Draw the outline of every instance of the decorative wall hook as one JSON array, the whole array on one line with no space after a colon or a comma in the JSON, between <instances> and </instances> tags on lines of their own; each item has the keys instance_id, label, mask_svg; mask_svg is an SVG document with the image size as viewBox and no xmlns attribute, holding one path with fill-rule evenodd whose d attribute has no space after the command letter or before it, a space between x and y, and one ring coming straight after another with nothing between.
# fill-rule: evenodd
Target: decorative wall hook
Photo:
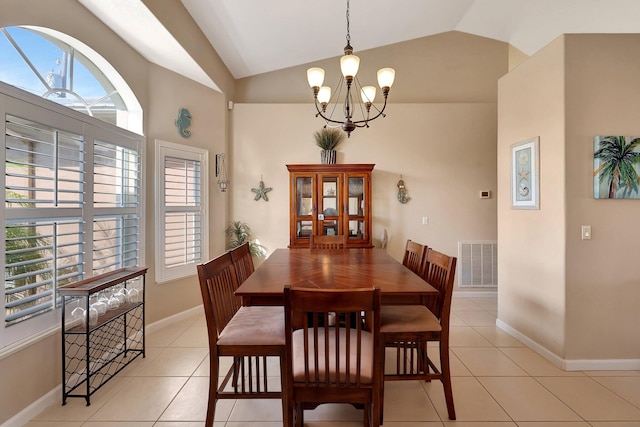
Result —
<instances>
[{"instance_id":1,"label":"decorative wall hook","mask_svg":"<svg viewBox=\"0 0 640 427\"><path fill-rule=\"evenodd\" d=\"M251 191L257 194L254 198L255 201L259 201L261 198L267 201L269 200L267 194L268 192L272 190L272 188L270 187L265 187L264 183L262 179L262 174L261 176L261 180L260 180L258 188L252 188Z\"/></svg>"},{"instance_id":2,"label":"decorative wall hook","mask_svg":"<svg viewBox=\"0 0 640 427\"><path fill-rule=\"evenodd\" d=\"M226 163L226 157L225 153L215 154L215 174L217 178L217 184L221 192L226 192L229 184L229 180L227 176Z\"/></svg>"},{"instance_id":3,"label":"decorative wall hook","mask_svg":"<svg viewBox=\"0 0 640 427\"><path fill-rule=\"evenodd\" d=\"M401 174L401 177L397 184L398 190L398 196L397 196L400 203L405 204L410 200L410 198L407 193L405 185Z\"/></svg>"},{"instance_id":4,"label":"decorative wall hook","mask_svg":"<svg viewBox=\"0 0 640 427\"><path fill-rule=\"evenodd\" d=\"M186 128L190 126L192 117L189 111L185 108L180 108L178 112L178 119L175 120L175 124L178 129L178 133L185 138L189 138L191 135L191 131L186 129Z\"/></svg>"}]
</instances>

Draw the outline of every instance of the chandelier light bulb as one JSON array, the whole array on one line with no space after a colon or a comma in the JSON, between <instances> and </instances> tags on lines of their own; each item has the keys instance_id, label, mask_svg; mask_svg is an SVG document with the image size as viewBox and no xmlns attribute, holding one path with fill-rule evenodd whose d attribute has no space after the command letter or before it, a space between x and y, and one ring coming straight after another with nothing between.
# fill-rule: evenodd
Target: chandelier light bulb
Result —
<instances>
[{"instance_id":1,"label":"chandelier light bulb","mask_svg":"<svg viewBox=\"0 0 640 427\"><path fill-rule=\"evenodd\" d=\"M341 56L340 63L342 73L345 78L351 77L355 77L358 71L360 60L358 56L351 54Z\"/></svg>"},{"instance_id":2,"label":"chandelier light bulb","mask_svg":"<svg viewBox=\"0 0 640 427\"><path fill-rule=\"evenodd\" d=\"M315 67L307 69L307 74L308 82L311 88L317 87L321 87L323 83L325 75L325 71L322 68Z\"/></svg>"},{"instance_id":3,"label":"chandelier light bulb","mask_svg":"<svg viewBox=\"0 0 640 427\"><path fill-rule=\"evenodd\" d=\"M331 88L328 86L321 86L318 95L318 102L319 102L323 104L327 104L329 101L331 97Z\"/></svg>"},{"instance_id":4,"label":"chandelier light bulb","mask_svg":"<svg viewBox=\"0 0 640 427\"><path fill-rule=\"evenodd\" d=\"M392 68L383 68L377 71L378 84L381 88L385 88L385 87L389 88L393 85L395 77L395 70Z\"/></svg>"},{"instance_id":5,"label":"chandelier light bulb","mask_svg":"<svg viewBox=\"0 0 640 427\"><path fill-rule=\"evenodd\" d=\"M376 88L373 86L364 86L366 87L362 87L361 96L362 102L366 104L369 103L369 104L373 103L376 95Z\"/></svg>"}]
</instances>

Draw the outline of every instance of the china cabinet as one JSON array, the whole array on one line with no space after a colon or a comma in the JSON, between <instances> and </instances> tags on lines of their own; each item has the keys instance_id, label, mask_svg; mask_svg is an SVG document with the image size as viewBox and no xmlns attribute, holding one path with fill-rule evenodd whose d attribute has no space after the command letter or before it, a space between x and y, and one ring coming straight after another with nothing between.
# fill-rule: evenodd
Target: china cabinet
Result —
<instances>
[{"instance_id":1,"label":"china cabinet","mask_svg":"<svg viewBox=\"0 0 640 427\"><path fill-rule=\"evenodd\" d=\"M290 248L309 247L309 235L336 235L343 234L347 236L347 247L372 247L371 226L371 176L374 164L297 164L287 166L290 176Z\"/></svg>"},{"instance_id":2,"label":"china cabinet","mask_svg":"<svg viewBox=\"0 0 640 427\"><path fill-rule=\"evenodd\" d=\"M144 297L146 266L120 269L61 287L58 291L62 301L62 405L66 404L67 397L83 397L88 407L91 395L126 366L139 356L145 357L145 340Z\"/></svg>"}]
</instances>

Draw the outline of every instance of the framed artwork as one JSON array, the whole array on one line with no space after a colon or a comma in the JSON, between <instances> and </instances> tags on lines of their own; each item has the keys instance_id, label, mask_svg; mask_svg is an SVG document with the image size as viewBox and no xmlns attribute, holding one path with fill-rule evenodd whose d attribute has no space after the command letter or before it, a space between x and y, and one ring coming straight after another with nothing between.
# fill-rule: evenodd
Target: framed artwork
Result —
<instances>
[{"instance_id":1,"label":"framed artwork","mask_svg":"<svg viewBox=\"0 0 640 427\"><path fill-rule=\"evenodd\" d=\"M640 199L639 181L640 173L640 137L628 136L595 136L594 141L594 199Z\"/></svg>"},{"instance_id":2,"label":"framed artwork","mask_svg":"<svg viewBox=\"0 0 640 427\"><path fill-rule=\"evenodd\" d=\"M511 207L514 209L539 209L539 136L511 145Z\"/></svg>"}]
</instances>

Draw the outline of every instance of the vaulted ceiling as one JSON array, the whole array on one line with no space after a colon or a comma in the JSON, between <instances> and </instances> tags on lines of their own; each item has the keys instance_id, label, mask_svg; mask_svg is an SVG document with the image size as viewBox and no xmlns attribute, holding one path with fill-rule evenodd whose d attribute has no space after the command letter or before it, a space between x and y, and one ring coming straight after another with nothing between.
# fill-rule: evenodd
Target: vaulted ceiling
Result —
<instances>
[{"instance_id":1,"label":"vaulted ceiling","mask_svg":"<svg viewBox=\"0 0 640 427\"><path fill-rule=\"evenodd\" d=\"M355 52L449 31L459 31L507 42L530 56L561 34L576 33L640 33L640 0L350 0L350 36ZM183 4L236 79L342 55L346 34L346 0L181 0ZM141 0L78 0L149 60L199 81L203 78L202 70L188 69L198 65L184 57L184 51L144 5Z\"/></svg>"}]
</instances>

